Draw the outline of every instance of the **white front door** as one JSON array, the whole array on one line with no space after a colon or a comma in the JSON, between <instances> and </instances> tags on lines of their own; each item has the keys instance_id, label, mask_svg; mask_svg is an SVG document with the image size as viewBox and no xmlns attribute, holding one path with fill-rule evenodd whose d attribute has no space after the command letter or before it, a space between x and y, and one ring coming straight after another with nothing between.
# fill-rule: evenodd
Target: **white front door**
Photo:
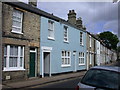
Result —
<instances>
[{"instance_id":1,"label":"white front door","mask_svg":"<svg viewBox=\"0 0 120 90\"><path fill-rule=\"evenodd\" d=\"M41 48L42 50L42 77L47 76L51 76L51 53L52 47L43 47Z\"/></svg>"},{"instance_id":2,"label":"white front door","mask_svg":"<svg viewBox=\"0 0 120 90\"><path fill-rule=\"evenodd\" d=\"M44 67L43 66L44 69L43 73L44 75L45 76L50 76L50 52L44 52L43 55L44 59L43 57L44 61L43 59Z\"/></svg>"}]
</instances>

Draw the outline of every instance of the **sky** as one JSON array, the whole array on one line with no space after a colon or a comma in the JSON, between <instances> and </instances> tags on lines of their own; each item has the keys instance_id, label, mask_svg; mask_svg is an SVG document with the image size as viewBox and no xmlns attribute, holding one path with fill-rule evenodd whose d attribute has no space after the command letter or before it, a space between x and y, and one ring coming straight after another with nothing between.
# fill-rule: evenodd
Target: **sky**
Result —
<instances>
[{"instance_id":1,"label":"sky","mask_svg":"<svg viewBox=\"0 0 120 90\"><path fill-rule=\"evenodd\" d=\"M42 10L54 15L63 19L68 20L68 16L67 15L69 11L69 10L73 10L74 9L77 15L76 16L77 18L81 17L83 22L83 25L85 25L87 29L90 33L94 33L95 34L106 31L110 31L113 32L113 33L118 35L118 3L106 2L68 2L70 1L64 2L55 2L56 1L54 0L54 2L45 2L41 1L43 2L38 2L37 7ZM29 1L27 0L23 1L25 2Z\"/></svg>"}]
</instances>

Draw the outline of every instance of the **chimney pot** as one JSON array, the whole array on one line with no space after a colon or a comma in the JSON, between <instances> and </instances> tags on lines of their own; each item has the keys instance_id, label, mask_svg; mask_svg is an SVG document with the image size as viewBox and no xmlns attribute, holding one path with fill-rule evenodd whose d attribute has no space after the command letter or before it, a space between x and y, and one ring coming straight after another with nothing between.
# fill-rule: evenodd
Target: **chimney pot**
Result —
<instances>
[{"instance_id":1,"label":"chimney pot","mask_svg":"<svg viewBox=\"0 0 120 90\"><path fill-rule=\"evenodd\" d=\"M34 6L32 7L37 7L37 0L29 0L29 5Z\"/></svg>"},{"instance_id":2,"label":"chimney pot","mask_svg":"<svg viewBox=\"0 0 120 90\"><path fill-rule=\"evenodd\" d=\"M71 11L74 13L74 10Z\"/></svg>"},{"instance_id":3,"label":"chimney pot","mask_svg":"<svg viewBox=\"0 0 120 90\"><path fill-rule=\"evenodd\" d=\"M70 23L75 25L76 23L76 14L74 10L69 10L68 17L68 22L70 22Z\"/></svg>"}]
</instances>

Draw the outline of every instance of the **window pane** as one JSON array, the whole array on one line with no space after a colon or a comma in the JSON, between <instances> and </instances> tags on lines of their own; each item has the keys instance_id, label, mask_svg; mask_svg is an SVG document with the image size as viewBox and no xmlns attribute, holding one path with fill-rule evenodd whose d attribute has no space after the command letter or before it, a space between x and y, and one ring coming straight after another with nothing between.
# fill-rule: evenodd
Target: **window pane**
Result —
<instances>
[{"instance_id":1,"label":"window pane","mask_svg":"<svg viewBox=\"0 0 120 90\"><path fill-rule=\"evenodd\" d=\"M20 11L15 10L13 11L13 26L12 26L13 28L12 28L12 31L15 31L15 32L21 32L21 29L22 29L22 22L21 22L22 21L22 12ZM16 29L15 27L17 27ZM19 29L18 28L19 28Z\"/></svg>"},{"instance_id":2,"label":"window pane","mask_svg":"<svg viewBox=\"0 0 120 90\"><path fill-rule=\"evenodd\" d=\"M67 37L68 32L67 27L64 27L64 40L67 41L68 41L68 35Z\"/></svg>"},{"instance_id":3,"label":"window pane","mask_svg":"<svg viewBox=\"0 0 120 90\"><path fill-rule=\"evenodd\" d=\"M54 37L54 33L55 32L51 31L51 37L55 38Z\"/></svg>"},{"instance_id":4,"label":"window pane","mask_svg":"<svg viewBox=\"0 0 120 90\"><path fill-rule=\"evenodd\" d=\"M66 51L65 52L65 56L67 56Z\"/></svg>"},{"instance_id":5,"label":"window pane","mask_svg":"<svg viewBox=\"0 0 120 90\"><path fill-rule=\"evenodd\" d=\"M81 64L81 57L79 60L79 64Z\"/></svg>"},{"instance_id":6,"label":"window pane","mask_svg":"<svg viewBox=\"0 0 120 90\"><path fill-rule=\"evenodd\" d=\"M54 23L50 21L48 21L48 36L54 38Z\"/></svg>"},{"instance_id":7,"label":"window pane","mask_svg":"<svg viewBox=\"0 0 120 90\"><path fill-rule=\"evenodd\" d=\"M13 56L13 55L16 56L18 55L18 47L16 46L11 46L10 49L10 55Z\"/></svg>"},{"instance_id":8,"label":"window pane","mask_svg":"<svg viewBox=\"0 0 120 90\"><path fill-rule=\"evenodd\" d=\"M13 67L13 58L9 58L9 67Z\"/></svg>"},{"instance_id":9,"label":"window pane","mask_svg":"<svg viewBox=\"0 0 120 90\"><path fill-rule=\"evenodd\" d=\"M6 67L6 57L4 57L4 67Z\"/></svg>"},{"instance_id":10,"label":"window pane","mask_svg":"<svg viewBox=\"0 0 120 90\"><path fill-rule=\"evenodd\" d=\"M17 67L17 58L13 57L15 58L11 57L9 60L9 67Z\"/></svg>"},{"instance_id":11,"label":"window pane","mask_svg":"<svg viewBox=\"0 0 120 90\"><path fill-rule=\"evenodd\" d=\"M83 63L83 57L82 59L82 65Z\"/></svg>"},{"instance_id":12,"label":"window pane","mask_svg":"<svg viewBox=\"0 0 120 90\"><path fill-rule=\"evenodd\" d=\"M50 29L50 22L48 20L48 29Z\"/></svg>"},{"instance_id":13,"label":"window pane","mask_svg":"<svg viewBox=\"0 0 120 90\"><path fill-rule=\"evenodd\" d=\"M17 56L18 54L18 47L16 45L14 48L14 55Z\"/></svg>"},{"instance_id":14,"label":"window pane","mask_svg":"<svg viewBox=\"0 0 120 90\"><path fill-rule=\"evenodd\" d=\"M79 57L79 63L80 65L80 60L81 60Z\"/></svg>"},{"instance_id":15,"label":"window pane","mask_svg":"<svg viewBox=\"0 0 120 90\"><path fill-rule=\"evenodd\" d=\"M21 47L21 56L23 56L23 47Z\"/></svg>"},{"instance_id":16,"label":"window pane","mask_svg":"<svg viewBox=\"0 0 120 90\"><path fill-rule=\"evenodd\" d=\"M54 37L54 32L49 29L48 30L48 36L50 37Z\"/></svg>"},{"instance_id":17,"label":"window pane","mask_svg":"<svg viewBox=\"0 0 120 90\"><path fill-rule=\"evenodd\" d=\"M12 30L17 32L21 32L21 29L16 27L12 27Z\"/></svg>"},{"instance_id":18,"label":"window pane","mask_svg":"<svg viewBox=\"0 0 120 90\"><path fill-rule=\"evenodd\" d=\"M53 30L53 22L51 22L51 26L50 29Z\"/></svg>"},{"instance_id":19,"label":"window pane","mask_svg":"<svg viewBox=\"0 0 120 90\"><path fill-rule=\"evenodd\" d=\"M52 31L50 31L50 37L52 37Z\"/></svg>"},{"instance_id":20,"label":"window pane","mask_svg":"<svg viewBox=\"0 0 120 90\"><path fill-rule=\"evenodd\" d=\"M67 64L67 58L65 58L65 64Z\"/></svg>"},{"instance_id":21,"label":"window pane","mask_svg":"<svg viewBox=\"0 0 120 90\"><path fill-rule=\"evenodd\" d=\"M84 62L84 57L83 59L83 64Z\"/></svg>"},{"instance_id":22,"label":"window pane","mask_svg":"<svg viewBox=\"0 0 120 90\"><path fill-rule=\"evenodd\" d=\"M70 64L70 58L68 58L68 64Z\"/></svg>"},{"instance_id":23,"label":"window pane","mask_svg":"<svg viewBox=\"0 0 120 90\"><path fill-rule=\"evenodd\" d=\"M7 47L5 45L4 50L4 55L7 55Z\"/></svg>"},{"instance_id":24,"label":"window pane","mask_svg":"<svg viewBox=\"0 0 120 90\"><path fill-rule=\"evenodd\" d=\"M10 46L10 54L9 63L9 67L17 67L17 63L18 53L18 47L16 46Z\"/></svg>"},{"instance_id":25,"label":"window pane","mask_svg":"<svg viewBox=\"0 0 120 90\"><path fill-rule=\"evenodd\" d=\"M67 41L67 38L64 38L65 41Z\"/></svg>"},{"instance_id":26,"label":"window pane","mask_svg":"<svg viewBox=\"0 0 120 90\"><path fill-rule=\"evenodd\" d=\"M13 26L18 27L16 28L21 28L21 22L18 20L13 20Z\"/></svg>"},{"instance_id":27,"label":"window pane","mask_svg":"<svg viewBox=\"0 0 120 90\"><path fill-rule=\"evenodd\" d=\"M13 46L11 46L10 49L10 55L13 55Z\"/></svg>"},{"instance_id":28,"label":"window pane","mask_svg":"<svg viewBox=\"0 0 120 90\"><path fill-rule=\"evenodd\" d=\"M62 51L62 56L64 56L64 51Z\"/></svg>"},{"instance_id":29,"label":"window pane","mask_svg":"<svg viewBox=\"0 0 120 90\"><path fill-rule=\"evenodd\" d=\"M82 57L82 51L80 54L80 57Z\"/></svg>"},{"instance_id":30,"label":"window pane","mask_svg":"<svg viewBox=\"0 0 120 90\"><path fill-rule=\"evenodd\" d=\"M64 58L62 58L62 64L64 64Z\"/></svg>"},{"instance_id":31,"label":"window pane","mask_svg":"<svg viewBox=\"0 0 120 90\"><path fill-rule=\"evenodd\" d=\"M68 52L68 58L70 56L70 52Z\"/></svg>"},{"instance_id":32,"label":"window pane","mask_svg":"<svg viewBox=\"0 0 120 90\"><path fill-rule=\"evenodd\" d=\"M22 65L23 59L21 56L20 61L20 67L24 66Z\"/></svg>"},{"instance_id":33,"label":"window pane","mask_svg":"<svg viewBox=\"0 0 120 90\"><path fill-rule=\"evenodd\" d=\"M83 52L83 56L84 58L84 54Z\"/></svg>"},{"instance_id":34,"label":"window pane","mask_svg":"<svg viewBox=\"0 0 120 90\"><path fill-rule=\"evenodd\" d=\"M14 63L14 67L17 67L17 58L14 58L14 62L12 63Z\"/></svg>"},{"instance_id":35,"label":"window pane","mask_svg":"<svg viewBox=\"0 0 120 90\"><path fill-rule=\"evenodd\" d=\"M84 33L80 32L80 44L82 44L82 36L83 38L82 34Z\"/></svg>"}]
</instances>

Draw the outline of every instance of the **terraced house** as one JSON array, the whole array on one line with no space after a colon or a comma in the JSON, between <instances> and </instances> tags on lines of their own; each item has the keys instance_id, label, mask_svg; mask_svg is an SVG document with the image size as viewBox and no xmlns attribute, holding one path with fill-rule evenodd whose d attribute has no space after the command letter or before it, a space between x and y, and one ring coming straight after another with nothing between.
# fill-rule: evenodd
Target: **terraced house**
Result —
<instances>
[{"instance_id":1,"label":"terraced house","mask_svg":"<svg viewBox=\"0 0 120 90\"><path fill-rule=\"evenodd\" d=\"M38 14L34 13L32 9L34 9L36 5L34 3L34 7L33 7L31 2L29 5L23 3L17 2L3 2L2 5L2 32L3 52L3 80L16 80L25 79L29 77L36 77L39 72L39 61L40 53L39 55L40 41L40 19L39 21L40 16Z\"/></svg>"},{"instance_id":2,"label":"terraced house","mask_svg":"<svg viewBox=\"0 0 120 90\"><path fill-rule=\"evenodd\" d=\"M41 26L40 42L41 46L40 55L40 75L43 77L47 75L47 76L51 76L53 74L57 74L61 73L70 72L81 70L85 70L86 68L86 32L84 27L83 27L81 18L78 18L76 21L76 14L74 10L69 10L68 17L68 22L59 18L54 18L53 16L53 19L48 18L41 16L41 22L42 22L40 26Z\"/></svg>"},{"instance_id":3,"label":"terraced house","mask_svg":"<svg viewBox=\"0 0 120 90\"><path fill-rule=\"evenodd\" d=\"M86 41L87 48L87 58L86 56L87 60L87 70L91 67L95 66L96 62L96 38L94 38L94 36L88 32L86 34L88 35L86 36L87 42Z\"/></svg>"}]
</instances>

